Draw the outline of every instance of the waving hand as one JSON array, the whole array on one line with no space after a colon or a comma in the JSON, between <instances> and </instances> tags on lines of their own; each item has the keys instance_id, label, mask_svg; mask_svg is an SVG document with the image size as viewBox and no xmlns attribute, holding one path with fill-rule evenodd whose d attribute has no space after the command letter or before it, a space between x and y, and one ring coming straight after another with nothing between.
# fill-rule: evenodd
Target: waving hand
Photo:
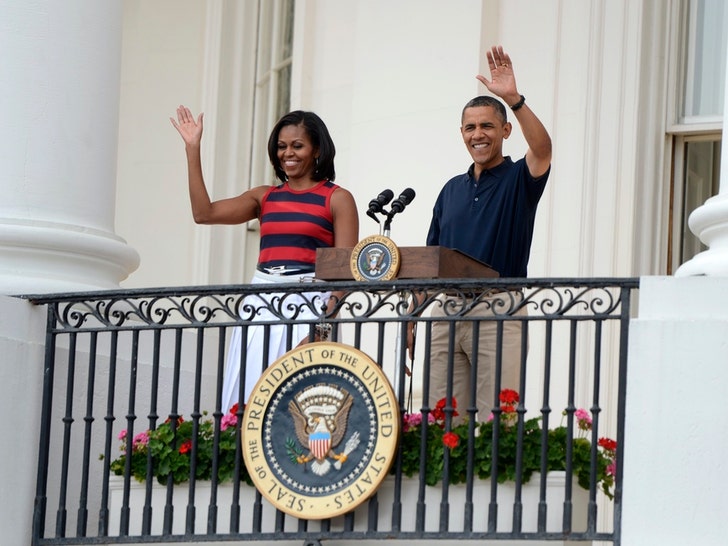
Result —
<instances>
[{"instance_id":1,"label":"waving hand","mask_svg":"<svg viewBox=\"0 0 728 546\"><path fill-rule=\"evenodd\" d=\"M487 57L490 70L491 80L487 80L482 74L475 77L483 83L490 92L502 99L509 105L515 104L520 98L517 87L510 56L503 50L502 46L494 46L491 50L487 52Z\"/></svg>"},{"instance_id":2,"label":"waving hand","mask_svg":"<svg viewBox=\"0 0 728 546\"><path fill-rule=\"evenodd\" d=\"M181 105L177 109L177 122L170 116L170 121L182 137L187 146L199 147L203 130L203 113L200 113L196 121L189 108Z\"/></svg>"}]
</instances>

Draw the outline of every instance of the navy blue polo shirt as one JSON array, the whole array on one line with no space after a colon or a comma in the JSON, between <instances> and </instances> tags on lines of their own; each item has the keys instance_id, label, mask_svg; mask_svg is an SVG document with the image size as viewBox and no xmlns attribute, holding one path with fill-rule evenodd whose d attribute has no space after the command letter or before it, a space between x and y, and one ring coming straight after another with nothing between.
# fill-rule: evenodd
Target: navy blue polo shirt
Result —
<instances>
[{"instance_id":1,"label":"navy blue polo shirt","mask_svg":"<svg viewBox=\"0 0 728 546\"><path fill-rule=\"evenodd\" d=\"M545 188L550 170L536 180L530 175L524 158L514 162L507 155L501 164L492 169L483 171L478 181L474 180L474 165L468 171L449 180L442 189L435 204L427 241L428 246L442 246L460 251L489 265L503 277L526 277L537 206Z\"/></svg>"}]
</instances>

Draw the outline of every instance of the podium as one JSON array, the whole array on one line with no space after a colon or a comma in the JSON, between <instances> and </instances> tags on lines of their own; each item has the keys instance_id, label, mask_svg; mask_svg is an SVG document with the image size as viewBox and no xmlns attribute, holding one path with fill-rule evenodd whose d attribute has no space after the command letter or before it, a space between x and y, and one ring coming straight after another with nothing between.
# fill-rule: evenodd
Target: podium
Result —
<instances>
[{"instance_id":1,"label":"podium","mask_svg":"<svg viewBox=\"0 0 728 546\"><path fill-rule=\"evenodd\" d=\"M399 247L401 264L396 279L458 278L496 278L500 275L489 266L459 251L440 246L426 246L422 247ZM353 248L319 248L316 255L315 278L322 280L329 281L354 279L350 265Z\"/></svg>"}]
</instances>

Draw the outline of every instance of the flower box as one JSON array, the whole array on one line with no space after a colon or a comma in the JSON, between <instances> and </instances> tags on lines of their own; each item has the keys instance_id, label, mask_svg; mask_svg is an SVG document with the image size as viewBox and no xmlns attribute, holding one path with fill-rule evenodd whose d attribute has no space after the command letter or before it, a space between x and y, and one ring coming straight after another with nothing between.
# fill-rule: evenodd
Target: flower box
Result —
<instances>
[{"instance_id":1,"label":"flower box","mask_svg":"<svg viewBox=\"0 0 728 546\"><path fill-rule=\"evenodd\" d=\"M563 524L563 507L565 487L565 472L549 472L546 478L546 501L547 505L546 532L561 532ZM522 484L521 491L522 517L521 532L537 532L540 479L540 474L534 474L528 483ZM472 532L486 532L488 528L489 509L491 494L491 480L476 480L473 485L473 505ZM515 483L508 482L497 485L497 504L496 533L510 533L513 529L513 513L515 498ZM464 517L466 498L466 484L448 486L449 520L448 530L459 532L464 531ZM417 480L404 478L402 482L402 531L414 531L419 484ZM424 519L424 530L428 532L437 532L440 527L440 509L443 493L441 485L425 487L425 502L427 510ZM587 516L588 492L580 487L574 482L572 490L572 532L582 532L586 530ZM379 490L380 510L380 521L388 522L394 493L394 479L386 479ZM383 508L387 510L387 515L382 514Z\"/></svg>"},{"instance_id":2,"label":"flower box","mask_svg":"<svg viewBox=\"0 0 728 546\"><path fill-rule=\"evenodd\" d=\"M565 472L549 472L546 479L547 488L546 497L547 507L546 532L557 533L562 531ZM529 482L522 485L521 493L522 511L521 532L537 532L540 475L534 474ZM401 492L402 514L399 529L403 532L415 532L419 481L413 478L403 478ZM475 480L473 491L473 532L480 533L487 531L491 489L491 480ZM497 492L498 512L496 532L509 534L512 530L515 486L512 482L498 484ZM131 479L130 485L129 510L129 536L141 534L147 484ZM393 529L392 512L394 497L394 477L388 476L377 491L378 514L377 530L387 532ZM463 484L448 487L449 521L447 528L450 532L463 532L466 488ZM440 528L440 511L443 491L441 485L425 487L426 510L424 521L424 532L438 532ZM200 481L195 484L195 534L206 534L211 488L210 482ZM185 534L189 483L182 483L173 487L172 503L174 507L172 534ZM233 486L227 482L218 486L216 533L229 534ZM122 477L110 476L110 515L109 536L119 535L124 481ZM151 509L151 535L162 535L167 488L155 482L152 486ZM240 510L239 533L251 533L253 507L256 500L256 489L241 482L239 497ZM572 490L572 532L578 532L586 530L588 493L574 482ZM262 497L262 513L261 532L275 532L276 509ZM368 524L369 502L365 502L355 510L353 531L366 531ZM285 519L284 528L288 531L295 531L299 526L295 517L280 514ZM343 531L345 515L331 520L331 531ZM542 544L571 546L591 544L591 542L571 542L549 541ZM308 530L314 532L319 529L320 522L310 520ZM541 543L529 541L528 546Z\"/></svg>"},{"instance_id":3,"label":"flower box","mask_svg":"<svg viewBox=\"0 0 728 546\"><path fill-rule=\"evenodd\" d=\"M142 521L145 505L147 485L132 478L129 485L129 535L140 535L142 531ZM111 475L109 479L109 536L119 536L121 513L123 507L124 477ZM173 485L171 504L174 508L172 523L172 534L185 534L186 518L190 495L190 482ZM195 486L195 511L194 534L207 534L207 523L211 492L211 481L196 481ZM230 528L230 516L234 490L232 482L225 482L217 485L217 518L216 532L224 534L228 533ZM154 536L162 535L165 509L167 504L167 487L154 481L151 487L151 525L150 534ZM252 508L256 500L256 489L244 483L240 483L238 503L240 507L239 533L252 533ZM271 531L275 521L275 508L263 498L261 502L263 506L261 529ZM295 519L287 516L291 521Z\"/></svg>"},{"instance_id":4,"label":"flower box","mask_svg":"<svg viewBox=\"0 0 728 546\"><path fill-rule=\"evenodd\" d=\"M564 468L571 467L573 474L571 489L571 533L586 531L588 492L579 483L587 487L591 480L593 448L592 424L589 412L580 408L567 415L572 424L542 431L540 418L523 419L518 412L519 397L517 392L506 389L500 395L499 417L476 423L474 432L467 422L446 428L446 415L457 416L455 399L439 401L427 417L420 413L403 415L403 427L400 441L402 478L400 520L393 522L395 478L390 474L382 483L376 495L377 512L372 502L364 502L355 509L353 522L342 515L324 523L311 520L306 527L311 533L320 530L365 532L371 527L382 533L439 533L441 529L455 533L487 533L491 508L491 473L496 463L498 476L506 481L497 485L495 532L503 534L537 533L542 442L546 435L548 470L546 477L546 533L561 535L566 485ZM110 469L115 475L110 478L110 536L119 534L122 510L124 480L119 476L127 467L127 455L131 456L130 464L129 535L141 535L147 485L136 480L148 476L147 466L151 456L154 481L151 487L151 536L162 536L168 490L156 481L172 479L177 482L171 490L172 534L187 534L187 516L195 520L190 534L207 534L213 457L217 426L212 420L203 418L197 426L179 416L171 416L163 424L128 439L125 430L120 433L122 455L110 463ZM217 511L211 533L229 534L234 489L231 481L239 452L238 425L240 410L237 404L220 420L219 429L217 477L223 482L217 489ZM240 482L238 503L240 516L234 528L236 533L248 534L253 532L252 514L261 513L261 523L256 532L273 533L281 519L286 532L299 529L297 518L279 512L251 486ZM597 439L596 480L598 490L611 499L613 495L617 442L605 437ZM531 479L521 487L521 527L513 532L516 467ZM416 529L420 469L425 465L425 513L421 514L422 528ZM466 478L474 471L471 528L465 528ZM191 493L188 480L194 453L198 480L195 484L193 506L188 506ZM446 474L449 481L445 506L442 479ZM244 467L240 478L251 483ZM495 436L498 440L497 458L493 445ZM427 436L424 443L426 452L422 454L423 434ZM560 542L552 540L545 543L552 546ZM370 512L377 522L369 522ZM473 460L468 471L469 453Z\"/></svg>"}]
</instances>

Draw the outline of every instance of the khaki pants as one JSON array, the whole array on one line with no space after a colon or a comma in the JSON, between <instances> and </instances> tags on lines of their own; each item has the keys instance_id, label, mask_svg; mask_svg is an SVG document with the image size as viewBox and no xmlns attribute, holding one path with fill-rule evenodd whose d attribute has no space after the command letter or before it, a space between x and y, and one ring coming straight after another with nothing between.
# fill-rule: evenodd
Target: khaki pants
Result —
<instances>
[{"instance_id":1,"label":"khaki pants","mask_svg":"<svg viewBox=\"0 0 728 546\"><path fill-rule=\"evenodd\" d=\"M501 373L499 391L506 388L519 391L522 336L522 322L517 320L465 320L445 322L433 322L431 349L429 406L433 409L437 402L447 395L448 370L450 365L449 350L451 331L453 338L452 367L452 394L456 400L459 417L454 419L454 423L460 422L469 415L466 410L473 406L472 391L473 368L477 365L476 393L475 404L478 411L476 420L486 421L493 406L496 385L497 345L497 330L500 322L503 328L501 358ZM463 317L490 317L496 315L527 316L529 311L525 307L513 312L508 311L521 303L523 296L521 292L504 292L487 296ZM443 305L433 307L432 318L449 316ZM477 355L473 355L473 336L475 323L479 324ZM458 304L467 303L463 299L444 297L441 302L452 301Z\"/></svg>"}]
</instances>

